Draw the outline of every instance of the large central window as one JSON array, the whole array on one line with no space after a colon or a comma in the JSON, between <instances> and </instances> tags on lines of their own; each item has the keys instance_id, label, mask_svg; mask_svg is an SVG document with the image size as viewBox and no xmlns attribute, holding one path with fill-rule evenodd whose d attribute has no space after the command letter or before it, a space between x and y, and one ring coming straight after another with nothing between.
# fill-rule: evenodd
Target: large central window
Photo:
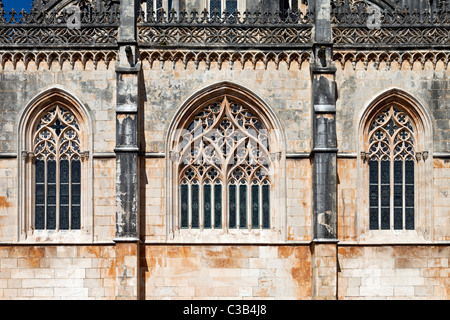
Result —
<instances>
[{"instance_id":1,"label":"large central window","mask_svg":"<svg viewBox=\"0 0 450 320\"><path fill-rule=\"evenodd\" d=\"M270 216L272 175L270 141L267 129L256 115L244 105L225 96L218 100L211 102L197 112L189 121L183 131L178 142L178 153L179 219L181 229L270 229Z\"/></svg>"}]
</instances>

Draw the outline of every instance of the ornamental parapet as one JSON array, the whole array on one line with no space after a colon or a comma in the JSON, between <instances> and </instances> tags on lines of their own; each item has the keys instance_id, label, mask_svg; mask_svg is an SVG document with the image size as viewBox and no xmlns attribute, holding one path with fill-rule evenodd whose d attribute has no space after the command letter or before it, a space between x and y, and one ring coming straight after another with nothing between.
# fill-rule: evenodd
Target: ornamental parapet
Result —
<instances>
[{"instance_id":1,"label":"ornamental parapet","mask_svg":"<svg viewBox=\"0 0 450 320\"><path fill-rule=\"evenodd\" d=\"M303 10L271 11L238 11L176 10L172 9L166 12L162 9L155 11L147 4L148 0L142 0L136 15L137 38L140 48L156 50L205 50L209 49L218 50L307 50L312 47L314 36L315 16L313 6ZM371 0L331 0L330 18L334 48L341 50L360 50L364 51L376 49L386 50L399 49L405 50L434 48L445 49L450 41L450 0L422 1L419 7L409 8L404 0ZM94 48L100 50L113 50L118 48L120 24L129 24L131 21L120 21L120 0L54 1L35 1L31 12L22 11L18 13L13 10L8 14L4 11L0 0L0 45L3 50L42 49L51 48L61 50ZM392 3L390 6L375 5L378 3Z\"/></svg>"},{"instance_id":2,"label":"ornamental parapet","mask_svg":"<svg viewBox=\"0 0 450 320\"><path fill-rule=\"evenodd\" d=\"M106 5L103 1L99 1L99 5L95 5L85 2L79 2L78 5L71 5L58 10L54 9L49 11L42 10L46 8L35 5L29 13L24 10L17 13L14 9L7 15L2 6L0 6L0 45L3 49L8 48L47 48L50 46L53 48L75 47L84 46L107 47L116 46L118 30L120 23L120 15L118 6Z\"/></svg>"},{"instance_id":3,"label":"ornamental parapet","mask_svg":"<svg viewBox=\"0 0 450 320\"><path fill-rule=\"evenodd\" d=\"M313 16L311 12L303 13L299 11L295 12L289 11L283 14L279 12L251 12L247 10L242 15L239 11L231 12L225 11L221 13L216 10L209 12L205 9L201 12L194 10L190 12L184 11L177 12L173 9L167 13L163 10L158 12L141 10L138 19L138 37L140 45L144 47L161 48L172 47L184 47L188 48L197 47L241 47L245 46L262 47L297 47L312 43Z\"/></svg>"},{"instance_id":4,"label":"ornamental parapet","mask_svg":"<svg viewBox=\"0 0 450 320\"><path fill-rule=\"evenodd\" d=\"M412 48L436 46L447 47L450 42L450 0L444 0L434 1L432 5L427 1L423 1L421 5L413 7L408 7L405 1L398 0L395 6L382 8L365 1L339 0L332 0L332 7L331 18L333 41L336 48L349 48L368 49L376 47L381 48Z\"/></svg>"}]
</instances>

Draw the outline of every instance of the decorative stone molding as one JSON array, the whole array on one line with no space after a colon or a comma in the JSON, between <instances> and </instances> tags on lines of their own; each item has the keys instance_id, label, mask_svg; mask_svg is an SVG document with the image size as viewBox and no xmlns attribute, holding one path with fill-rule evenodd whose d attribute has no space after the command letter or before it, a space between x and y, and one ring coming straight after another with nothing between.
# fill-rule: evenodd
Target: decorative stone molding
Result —
<instances>
[{"instance_id":1,"label":"decorative stone molding","mask_svg":"<svg viewBox=\"0 0 450 320\"><path fill-rule=\"evenodd\" d=\"M106 68L109 68L111 62L117 60L117 52L112 50L104 51L36 51L13 51L0 51L0 65L2 70L4 70L5 66L8 61L12 62L14 71L16 68L19 61L23 62L25 66L25 70L28 70L30 62L34 62L37 69L42 62L46 62L49 69L51 68L53 63L58 63L61 69L62 69L65 62L69 62L73 71L77 62L81 62L84 70L88 62L92 61L95 69L97 69L98 63L101 61L105 62Z\"/></svg>"},{"instance_id":2,"label":"decorative stone molding","mask_svg":"<svg viewBox=\"0 0 450 320\"><path fill-rule=\"evenodd\" d=\"M85 151L80 153L80 157L83 162L89 160L90 153L88 152L90 151Z\"/></svg>"},{"instance_id":3,"label":"decorative stone molding","mask_svg":"<svg viewBox=\"0 0 450 320\"><path fill-rule=\"evenodd\" d=\"M401 28L391 28L385 27L378 29L376 28L372 29L363 27L359 28L347 27L349 28L339 27L333 28L333 42L338 45L368 45L379 44L397 46L405 46L442 45L446 45L450 40L448 31L448 27L425 27L417 28L404 26Z\"/></svg>"},{"instance_id":4,"label":"decorative stone molding","mask_svg":"<svg viewBox=\"0 0 450 320\"><path fill-rule=\"evenodd\" d=\"M169 154L171 160L176 163L179 161L180 157L180 156L179 152L174 151L170 151Z\"/></svg>"},{"instance_id":5,"label":"decorative stone molding","mask_svg":"<svg viewBox=\"0 0 450 320\"><path fill-rule=\"evenodd\" d=\"M429 24L448 24L450 21L450 2L447 0L441 0L432 2L424 1L409 2L397 0L386 1L384 0L373 0L369 1L361 0L332 0L332 13L331 21L335 24L341 24L365 26L374 18L374 9L378 13L376 18L380 21L376 22L381 25L398 25L400 26L418 24L424 25Z\"/></svg>"},{"instance_id":6,"label":"decorative stone molding","mask_svg":"<svg viewBox=\"0 0 450 320\"><path fill-rule=\"evenodd\" d=\"M282 152L273 152L275 153L271 153L271 158L270 156L271 161L280 161L282 157Z\"/></svg>"},{"instance_id":7,"label":"decorative stone molding","mask_svg":"<svg viewBox=\"0 0 450 320\"><path fill-rule=\"evenodd\" d=\"M21 152L22 160L24 163L31 162L33 161L34 157L34 153L32 152L27 151L23 151Z\"/></svg>"},{"instance_id":8,"label":"decorative stone molding","mask_svg":"<svg viewBox=\"0 0 450 320\"><path fill-rule=\"evenodd\" d=\"M266 70L269 62L273 62L277 70L281 62L285 62L289 70L293 62L297 62L300 69L305 61L309 63L312 55L311 51L276 51L270 50L266 52L260 51L243 51L221 50L141 50L141 60L149 62L151 69L155 61L160 61L162 68L166 61L171 63L173 70L178 61L182 62L185 69L187 68L189 62L193 62L197 70L201 61L204 61L208 70L212 62L216 62L219 68L222 69L223 63L228 62L231 70L238 61L243 69L246 63L250 63L255 70L257 62L262 62Z\"/></svg>"},{"instance_id":9,"label":"decorative stone molding","mask_svg":"<svg viewBox=\"0 0 450 320\"><path fill-rule=\"evenodd\" d=\"M391 52L387 51L374 51L370 50L366 51L358 51L336 50L333 56L334 61L340 63L342 70L344 70L346 63L350 61L354 71L358 62L362 62L366 71L371 63L379 71L380 64L385 61L386 67L385 65L386 70L390 70L392 62L397 62L400 70L404 69L403 64L404 62L408 62L411 70L415 62L419 62L423 70L427 62L430 62L435 70L438 62L441 61L444 65L444 69L447 69L450 58L450 53L446 51L395 51Z\"/></svg>"},{"instance_id":10,"label":"decorative stone molding","mask_svg":"<svg viewBox=\"0 0 450 320\"><path fill-rule=\"evenodd\" d=\"M367 152L364 152L364 151L360 153L361 158L363 162L365 162L369 160L370 156L371 155Z\"/></svg>"}]
</instances>

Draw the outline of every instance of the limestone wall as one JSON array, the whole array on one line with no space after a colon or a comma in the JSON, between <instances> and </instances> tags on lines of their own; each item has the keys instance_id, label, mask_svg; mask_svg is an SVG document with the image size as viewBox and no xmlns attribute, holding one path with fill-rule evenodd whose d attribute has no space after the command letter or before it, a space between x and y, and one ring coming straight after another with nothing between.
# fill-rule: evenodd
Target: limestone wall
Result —
<instances>
[{"instance_id":1,"label":"limestone wall","mask_svg":"<svg viewBox=\"0 0 450 320\"><path fill-rule=\"evenodd\" d=\"M450 252L448 246L359 246L339 247L338 254L339 265L338 272L338 299L446 299L450 297L449 268L449 262Z\"/></svg>"},{"instance_id":2,"label":"limestone wall","mask_svg":"<svg viewBox=\"0 0 450 320\"><path fill-rule=\"evenodd\" d=\"M309 246L190 246L145 246L145 256L141 257L142 277L144 283L142 295L149 299L227 299L310 299L312 295L312 275L311 254Z\"/></svg>"},{"instance_id":3,"label":"limestone wall","mask_svg":"<svg viewBox=\"0 0 450 320\"><path fill-rule=\"evenodd\" d=\"M0 299L46 299L114 299L116 295L116 254L114 246L0 246Z\"/></svg>"},{"instance_id":4,"label":"limestone wall","mask_svg":"<svg viewBox=\"0 0 450 320\"><path fill-rule=\"evenodd\" d=\"M337 70L336 79L338 91L337 112L337 129L339 152L356 152L358 148L358 128L363 112L375 98L387 90L395 88L407 92L420 102L432 120L433 130L433 141L434 145L433 152L448 152L450 148L450 119L449 115L450 107L449 101L450 97L449 82L450 69L445 66L440 60L434 69L431 62L426 62L423 66L420 62L416 62L411 66L406 60L401 66L394 60L389 67L383 61L376 70L374 63L369 63L366 71L363 62L356 63L355 70L350 62L346 63L343 70L340 62L336 62Z\"/></svg>"}]
</instances>

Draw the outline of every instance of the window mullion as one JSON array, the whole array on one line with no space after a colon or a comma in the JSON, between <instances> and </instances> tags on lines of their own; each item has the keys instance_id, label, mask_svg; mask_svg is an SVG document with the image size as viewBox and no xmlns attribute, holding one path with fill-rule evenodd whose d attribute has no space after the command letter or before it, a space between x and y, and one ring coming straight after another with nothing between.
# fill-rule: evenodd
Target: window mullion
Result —
<instances>
[{"instance_id":1,"label":"window mullion","mask_svg":"<svg viewBox=\"0 0 450 320\"><path fill-rule=\"evenodd\" d=\"M44 226L44 230L47 230L48 209L48 160L46 157L45 162L45 182L44 186L45 184L44 190L45 188L45 203Z\"/></svg>"},{"instance_id":2,"label":"window mullion","mask_svg":"<svg viewBox=\"0 0 450 320\"><path fill-rule=\"evenodd\" d=\"M264 183L260 182L258 184L259 201L258 206L259 204L259 213L258 211L259 219L259 227L261 231L263 228L263 202L262 195L263 184Z\"/></svg>"},{"instance_id":3,"label":"window mullion","mask_svg":"<svg viewBox=\"0 0 450 320\"><path fill-rule=\"evenodd\" d=\"M61 181L60 176L60 160L59 155L58 153L58 157L55 157L56 161L55 166L56 164L56 175L55 179L56 185L55 187L56 191L56 199L55 203L56 207L55 209L56 213L56 225L55 230L58 231L60 230L60 181ZM59 145L57 149L58 151L59 149Z\"/></svg>"},{"instance_id":4,"label":"window mullion","mask_svg":"<svg viewBox=\"0 0 450 320\"><path fill-rule=\"evenodd\" d=\"M389 162L389 214L389 229L394 231L394 192L395 188L394 179L394 168L395 170L393 155L393 147L391 147L391 158ZM392 142L391 146L394 144Z\"/></svg>"},{"instance_id":5,"label":"window mullion","mask_svg":"<svg viewBox=\"0 0 450 320\"><path fill-rule=\"evenodd\" d=\"M204 191L203 189L205 184L204 181L199 180L199 190L198 199L199 204L198 213L199 217L198 218L199 228L202 232L204 228Z\"/></svg>"},{"instance_id":6,"label":"window mullion","mask_svg":"<svg viewBox=\"0 0 450 320\"><path fill-rule=\"evenodd\" d=\"M222 176L223 177L222 192L222 197L221 216L222 226L226 233L228 233L229 227L228 218L229 220L229 192L228 187L229 189L229 183L227 180L227 174L225 169L223 170L225 171Z\"/></svg>"},{"instance_id":7,"label":"window mullion","mask_svg":"<svg viewBox=\"0 0 450 320\"><path fill-rule=\"evenodd\" d=\"M381 188L382 183L381 174L381 167L382 159L378 159L378 227L379 231L381 228L381 222L382 210L381 195L382 197Z\"/></svg>"},{"instance_id":8,"label":"window mullion","mask_svg":"<svg viewBox=\"0 0 450 320\"><path fill-rule=\"evenodd\" d=\"M402 206L402 229L405 230L406 228L406 186L405 188L406 182L406 172L405 159L403 159L402 162Z\"/></svg>"},{"instance_id":9,"label":"window mullion","mask_svg":"<svg viewBox=\"0 0 450 320\"><path fill-rule=\"evenodd\" d=\"M192 228L192 182L190 181L188 185L188 201L187 199L188 207L188 229L191 230Z\"/></svg>"},{"instance_id":10,"label":"window mullion","mask_svg":"<svg viewBox=\"0 0 450 320\"><path fill-rule=\"evenodd\" d=\"M68 175L69 179L68 192L68 208L69 230L72 230L72 162L73 161L69 160L69 168ZM81 207L81 202L80 205Z\"/></svg>"}]
</instances>

